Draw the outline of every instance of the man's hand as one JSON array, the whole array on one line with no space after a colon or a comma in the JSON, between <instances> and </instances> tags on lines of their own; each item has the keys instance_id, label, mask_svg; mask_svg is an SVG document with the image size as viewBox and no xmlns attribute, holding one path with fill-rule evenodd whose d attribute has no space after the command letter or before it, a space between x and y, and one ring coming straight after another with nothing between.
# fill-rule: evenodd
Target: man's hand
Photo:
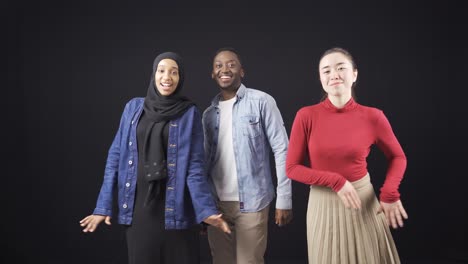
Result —
<instances>
[{"instance_id":1,"label":"man's hand","mask_svg":"<svg viewBox=\"0 0 468 264\"><path fill-rule=\"evenodd\" d=\"M283 226L287 224L292 220L293 216L293 214L292 209L282 210L284 209L276 209L275 214L275 222L279 227Z\"/></svg>"}]
</instances>

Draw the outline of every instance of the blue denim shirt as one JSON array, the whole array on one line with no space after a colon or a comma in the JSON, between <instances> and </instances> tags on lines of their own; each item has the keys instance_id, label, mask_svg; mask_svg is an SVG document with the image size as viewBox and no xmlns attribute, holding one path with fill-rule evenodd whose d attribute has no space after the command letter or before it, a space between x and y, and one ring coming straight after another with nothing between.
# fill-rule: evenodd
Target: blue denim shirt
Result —
<instances>
[{"instance_id":1,"label":"blue denim shirt","mask_svg":"<svg viewBox=\"0 0 468 264\"><path fill-rule=\"evenodd\" d=\"M270 166L270 149L272 150L275 160L277 181L277 190L276 209L292 209L292 201L291 181L287 178L285 169L288 141L287 133L279 110L273 97L264 92L248 88L242 84L236 93L237 99L233 106L232 117L232 138L238 178L240 212L257 212L266 207L273 199L275 195ZM221 95L219 93L212 101L211 105L204 111L202 120L205 136L205 156L208 178L210 179L218 142L219 112L219 100ZM216 193L213 182L210 180L212 192Z\"/></svg>"},{"instance_id":2,"label":"blue denim shirt","mask_svg":"<svg viewBox=\"0 0 468 264\"><path fill-rule=\"evenodd\" d=\"M208 216L219 213L217 209L207 181L204 166L203 132L200 113L194 105L186 111L179 119L169 121L169 134L167 156L168 177L166 186L165 217L165 229L182 229L187 228L196 223L200 223ZM109 150L105 171L103 183L97 200L97 204L93 214L112 216L113 190L117 187L118 197L118 223L127 225L132 223L137 175L138 154L136 130L143 107L144 98L134 98L127 103L121 118L119 129Z\"/></svg>"}]
</instances>

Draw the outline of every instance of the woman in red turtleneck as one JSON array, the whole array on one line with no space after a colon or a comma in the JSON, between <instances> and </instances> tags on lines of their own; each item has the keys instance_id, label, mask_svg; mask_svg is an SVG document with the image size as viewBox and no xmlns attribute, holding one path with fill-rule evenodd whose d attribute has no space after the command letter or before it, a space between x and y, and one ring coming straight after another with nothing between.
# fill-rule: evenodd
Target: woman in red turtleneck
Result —
<instances>
[{"instance_id":1,"label":"woman in red turtleneck","mask_svg":"<svg viewBox=\"0 0 468 264\"><path fill-rule=\"evenodd\" d=\"M394 228L403 227L403 220L408 217L400 200L398 189L406 168L406 157L387 119L381 110L358 104L353 97L353 89L358 73L354 60L349 52L341 48L332 48L322 55L319 65L319 73L322 86L327 95L323 101L315 105L304 107L297 112L291 132L286 165L288 178L311 185L307 215L307 232L309 263L401 263L388 225ZM380 189L380 203L376 197L367 168L366 159L374 143L384 152L389 164L384 184ZM303 161L308 155L310 166L304 165Z\"/></svg>"}]
</instances>

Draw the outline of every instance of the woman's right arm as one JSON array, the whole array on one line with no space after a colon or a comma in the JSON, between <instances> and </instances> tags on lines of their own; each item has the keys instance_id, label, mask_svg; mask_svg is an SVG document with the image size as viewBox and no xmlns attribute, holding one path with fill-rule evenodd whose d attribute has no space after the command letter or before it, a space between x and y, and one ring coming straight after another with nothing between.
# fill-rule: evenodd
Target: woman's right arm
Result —
<instances>
[{"instance_id":1,"label":"woman's right arm","mask_svg":"<svg viewBox=\"0 0 468 264\"><path fill-rule=\"evenodd\" d=\"M80 225L84 227L83 232L93 232L101 222L105 220L106 224L110 225L110 220L112 215L113 189L116 187L120 155L120 148L123 126L127 121L129 105L128 102L120 119L119 128L109 149L105 168L103 182L97 200L96 207L91 215L84 218L80 221Z\"/></svg>"},{"instance_id":2,"label":"woman's right arm","mask_svg":"<svg viewBox=\"0 0 468 264\"><path fill-rule=\"evenodd\" d=\"M287 176L291 179L305 184L312 185L326 186L331 188L336 192L344 186L346 179L339 174L334 172L314 169L303 165L308 147L308 140L310 135L310 131L312 127L312 119L307 117L309 113L305 109L301 109L297 113L292 126L286 161L286 168Z\"/></svg>"},{"instance_id":3,"label":"woman's right arm","mask_svg":"<svg viewBox=\"0 0 468 264\"><path fill-rule=\"evenodd\" d=\"M338 195L346 207L349 208L359 209L361 206L361 202L356 191L352 185L352 184L339 174L334 172L314 169L303 165L305 159L308 146L308 140L312 126L312 121L308 116L306 110L302 109L297 112L291 131L290 139L286 163L287 176L293 180L307 184L312 185L326 186L332 188Z\"/></svg>"}]
</instances>

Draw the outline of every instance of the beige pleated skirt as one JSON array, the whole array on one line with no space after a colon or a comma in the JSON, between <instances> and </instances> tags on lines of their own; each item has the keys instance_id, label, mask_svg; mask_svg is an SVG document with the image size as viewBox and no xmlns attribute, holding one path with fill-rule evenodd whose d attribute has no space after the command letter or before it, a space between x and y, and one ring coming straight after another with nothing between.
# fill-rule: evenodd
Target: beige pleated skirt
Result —
<instances>
[{"instance_id":1,"label":"beige pleated skirt","mask_svg":"<svg viewBox=\"0 0 468 264\"><path fill-rule=\"evenodd\" d=\"M352 183L358 193L362 203L361 210L347 209L336 193L328 187L311 186L308 205L307 218L307 235L309 264L375 264L400 263L400 259L384 214L378 212L379 204L368 174L361 179Z\"/></svg>"}]
</instances>

